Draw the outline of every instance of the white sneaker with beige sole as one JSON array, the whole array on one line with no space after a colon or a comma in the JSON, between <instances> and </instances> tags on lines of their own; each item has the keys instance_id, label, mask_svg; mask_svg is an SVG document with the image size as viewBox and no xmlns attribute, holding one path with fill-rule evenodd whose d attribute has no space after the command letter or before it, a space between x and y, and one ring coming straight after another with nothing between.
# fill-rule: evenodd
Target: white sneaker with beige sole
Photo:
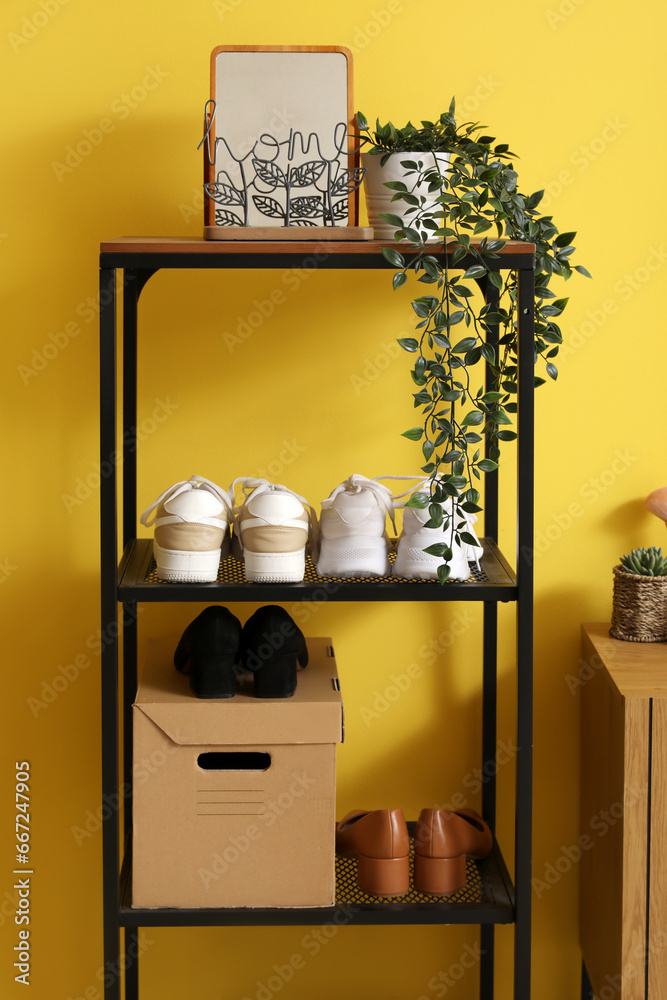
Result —
<instances>
[{"instance_id":1,"label":"white sneaker with beige sole","mask_svg":"<svg viewBox=\"0 0 667 1000\"><path fill-rule=\"evenodd\" d=\"M300 582L304 579L306 551L310 541L311 555L316 559L318 535L315 511L305 499L284 485L271 483L264 479L241 477L233 482L229 490L229 499L233 509L233 531L232 552L236 558L244 563L247 580L253 582ZM243 495L240 505L235 503L235 491L240 484Z\"/></svg>"},{"instance_id":2,"label":"white sneaker with beige sole","mask_svg":"<svg viewBox=\"0 0 667 1000\"><path fill-rule=\"evenodd\" d=\"M190 480L176 483L157 498L141 515L141 524L154 528L153 551L159 579L169 582L214 582L217 577L220 560L228 555L230 535L229 528L232 514L228 494L214 483L200 476L192 476Z\"/></svg>"}]
</instances>

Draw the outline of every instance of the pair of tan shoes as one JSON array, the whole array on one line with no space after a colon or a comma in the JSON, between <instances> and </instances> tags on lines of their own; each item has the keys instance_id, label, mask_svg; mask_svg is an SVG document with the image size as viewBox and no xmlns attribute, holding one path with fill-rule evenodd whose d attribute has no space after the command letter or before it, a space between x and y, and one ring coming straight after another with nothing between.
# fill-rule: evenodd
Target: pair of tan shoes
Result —
<instances>
[{"instance_id":1,"label":"pair of tan shoes","mask_svg":"<svg viewBox=\"0 0 667 1000\"><path fill-rule=\"evenodd\" d=\"M488 824L472 809L453 810L428 808L422 810L416 825L414 839L414 886L417 891L435 895L451 895L466 884L466 858L483 859L492 851L493 837ZM403 895L410 889L410 838L402 809L350 812L338 825L336 831L336 850L342 857L357 857L357 880L360 887L370 894L386 896Z\"/></svg>"}]
</instances>

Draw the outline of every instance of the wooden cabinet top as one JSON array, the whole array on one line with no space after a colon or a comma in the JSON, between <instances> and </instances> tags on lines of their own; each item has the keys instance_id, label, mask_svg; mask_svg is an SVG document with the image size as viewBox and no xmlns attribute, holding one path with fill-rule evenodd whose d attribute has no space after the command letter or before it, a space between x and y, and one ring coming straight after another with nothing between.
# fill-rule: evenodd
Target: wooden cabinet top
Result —
<instances>
[{"instance_id":1,"label":"wooden cabinet top","mask_svg":"<svg viewBox=\"0 0 667 1000\"><path fill-rule=\"evenodd\" d=\"M590 670L605 669L623 698L667 698L667 643L642 643L617 640L609 636L609 623L582 624L584 644L584 656L579 665L579 675L584 682Z\"/></svg>"}]
</instances>

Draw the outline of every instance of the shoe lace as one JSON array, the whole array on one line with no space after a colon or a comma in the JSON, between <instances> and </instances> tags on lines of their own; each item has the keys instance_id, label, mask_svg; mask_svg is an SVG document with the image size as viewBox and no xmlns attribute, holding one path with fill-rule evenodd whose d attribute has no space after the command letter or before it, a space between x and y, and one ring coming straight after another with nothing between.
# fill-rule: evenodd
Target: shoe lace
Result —
<instances>
[{"instance_id":1,"label":"shoe lace","mask_svg":"<svg viewBox=\"0 0 667 1000\"><path fill-rule=\"evenodd\" d=\"M231 514L231 506L228 494L213 482L201 476L194 475L188 480L174 484L161 494L140 516L140 523L150 528L155 522L156 518L149 519L151 514L164 502L192 489L202 489L213 494L220 500L227 511Z\"/></svg>"},{"instance_id":2,"label":"shoe lace","mask_svg":"<svg viewBox=\"0 0 667 1000\"><path fill-rule=\"evenodd\" d=\"M396 530L394 501L405 494L393 495L390 489L379 481L384 479L397 480L413 480L417 477L403 476L381 476L369 478L359 474L353 474L331 492L329 499L333 499L342 492L353 493L359 493L363 491L370 491L385 510L391 521L394 531Z\"/></svg>"},{"instance_id":3,"label":"shoe lace","mask_svg":"<svg viewBox=\"0 0 667 1000\"><path fill-rule=\"evenodd\" d=\"M319 528L317 516L313 507L304 497L282 484L274 484L265 479L248 477L239 477L229 486L228 497L234 518L234 523L237 527L238 516L244 506L254 498L263 494L271 492L278 492L292 496L302 503L308 510L310 544L312 558L316 560L319 549ZM235 500L236 487L240 484L243 497L240 504L236 505Z\"/></svg>"}]
</instances>

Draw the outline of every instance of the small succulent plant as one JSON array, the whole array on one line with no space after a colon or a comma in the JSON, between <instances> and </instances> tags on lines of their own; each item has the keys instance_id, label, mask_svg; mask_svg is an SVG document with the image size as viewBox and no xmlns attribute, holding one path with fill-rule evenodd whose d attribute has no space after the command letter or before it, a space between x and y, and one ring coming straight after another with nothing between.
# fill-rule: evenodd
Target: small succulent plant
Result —
<instances>
[{"instance_id":1,"label":"small succulent plant","mask_svg":"<svg viewBox=\"0 0 667 1000\"><path fill-rule=\"evenodd\" d=\"M620 562L626 571L632 574L652 577L667 576L667 558L663 557L662 548L651 547L647 548L633 549L630 553L622 556Z\"/></svg>"}]
</instances>

